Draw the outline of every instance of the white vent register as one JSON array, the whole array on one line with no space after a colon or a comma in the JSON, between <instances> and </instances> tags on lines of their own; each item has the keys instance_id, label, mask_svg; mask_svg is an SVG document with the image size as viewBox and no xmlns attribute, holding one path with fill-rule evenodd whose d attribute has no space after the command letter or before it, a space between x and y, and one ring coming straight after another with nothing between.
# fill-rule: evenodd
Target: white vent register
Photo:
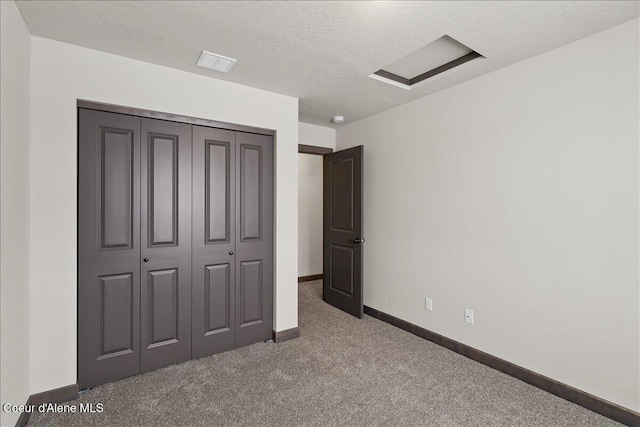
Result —
<instances>
[{"instance_id":1,"label":"white vent register","mask_svg":"<svg viewBox=\"0 0 640 427\"><path fill-rule=\"evenodd\" d=\"M228 73L233 66L238 60L231 58L209 52L203 50L196 64L199 67L208 69L224 73Z\"/></svg>"}]
</instances>

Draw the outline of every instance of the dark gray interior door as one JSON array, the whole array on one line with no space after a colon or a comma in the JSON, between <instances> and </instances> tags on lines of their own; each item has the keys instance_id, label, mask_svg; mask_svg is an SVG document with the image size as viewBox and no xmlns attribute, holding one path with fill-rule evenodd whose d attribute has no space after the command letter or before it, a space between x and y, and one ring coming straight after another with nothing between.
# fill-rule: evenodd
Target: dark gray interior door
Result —
<instances>
[{"instance_id":1,"label":"dark gray interior door","mask_svg":"<svg viewBox=\"0 0 640 427\"><path fill-rule=\"evenodd\" d=\"M139 373L140 365L139 323L140 319L140 197L139 193L140 141L140 118L122 115L79 109L79 123L78 236L78 382L81 389Z\"/></svg>"},{"instance_id":2,"label":"dark gray interior door","mask_svg":"<svg viewBox=\"0 0 640 427\"><path fill-rule=\"evenodd\" d=\"M273 138L269 136L236 132L236 210L237 214L236 241L236 348L271 338L272 334L273 298Z\"/></svg>"},{"instance_id":3,"label":"dark gray interior door","mask_svg":"<svg viewBox=\"0 0 640 427\"><path fill-rule=\"evenodd\" d=\"M193 126L193 226L192 245L193 249L192 274L192 357L197 358L235 348L235 241L236 237L235 176L236 153L235 148L236 132L227 130Z\"/></svg>"},{"instance_id":4,"label":"dark gray interior door","mask_svg":"<svg viewBox=\"0 0 640 427\"><path fill-rule=\"evenodd\" d=\"M140 322L141 338L141 373L191 359L191 144L191 125L150 119L142 119L141 130L142 134L140 178L141 208L141 289L140 296L141 318Z\"/></svg>"},{"instance_id":5,"label":"dark gray interior door","mask_svg":"<svg viewBox=\"0 0 640 427\"><path fill-rule=\"evenodd\" d=\"M323 299L328 303L359 318L363 317L363 285L362 276L363 248L364 239L362 235L363 227L363 217L362 206L363 202L362 179L363 145L353 148L325 155L323 162Z\"/></svg>"}]
</instances>

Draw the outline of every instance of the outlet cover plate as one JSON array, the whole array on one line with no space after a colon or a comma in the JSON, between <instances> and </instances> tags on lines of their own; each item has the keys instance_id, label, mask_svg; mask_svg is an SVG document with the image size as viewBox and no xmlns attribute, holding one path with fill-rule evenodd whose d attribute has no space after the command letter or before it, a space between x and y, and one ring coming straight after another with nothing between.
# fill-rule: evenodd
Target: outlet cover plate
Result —
<instances>
[{"instance_id":1,"label":"outlet cover plate","mask_svg":"<svg viewBox=\"0 0 640 427\"><path fill-rule=\"evenodd\" d=\"M431 311L433 310L433 302L431 298L426 297L425 300L425 309Z\"/></svg>"},{"instance_id":2,"label":"outlet cover plate","mask_svg":"<svg viewBox=\"0 0 640 427\"><path fill-rule=\"evenodd\" d=\"M472 324L474 324L474 311L470 309L466 308L465 311L465 322Z\"/></svg>"}]
</instances>

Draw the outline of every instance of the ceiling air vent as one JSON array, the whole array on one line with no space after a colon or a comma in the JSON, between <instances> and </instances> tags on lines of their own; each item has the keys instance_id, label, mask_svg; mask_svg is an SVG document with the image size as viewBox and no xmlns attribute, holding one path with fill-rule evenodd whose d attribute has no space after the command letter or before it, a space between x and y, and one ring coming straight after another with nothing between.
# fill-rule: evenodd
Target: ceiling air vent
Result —
<instances>
[{"instance_id":1,"label":"ceiling air vent","mask_svg":"<svg viewBox=\"0 0 640 427\"><path fill-rule=\"evenodd\" d=\"M219 72L228 73L233 66L236 62L236 59L231 58L209 52L203 50L196 64L197 66Z\"/></svg>"},{"instance_id":2,"label":"ceiling air vent","mask_svg":"<svg viewBox=\"0 0 640 427\"><path fill-rule=\"evenodd\" d=\"M444 35L410 54L370 75L369 77L409 90L419 83L477 58L484 56L447 35Z\"/></svg>"}]
</instances>

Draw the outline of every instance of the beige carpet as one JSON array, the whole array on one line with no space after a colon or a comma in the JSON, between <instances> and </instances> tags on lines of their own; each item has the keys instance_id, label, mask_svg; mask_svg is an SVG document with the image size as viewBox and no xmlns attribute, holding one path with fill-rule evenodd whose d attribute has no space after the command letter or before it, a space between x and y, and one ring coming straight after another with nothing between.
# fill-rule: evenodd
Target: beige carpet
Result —
<instances>
[{"instance_id":1,"label":"beige carpet","mask_svg":"<svg viewBox=\"0 0 640 427\"><path fill-rule=\"evenodd\" d=\"M368 316L358 320L324 303L321 299L321 281L299 285L299 302L300 338L279 344L263 343L166 368L97 387L70 403L91 402L104 404L105 411L100 414L33 414L29 426L206 426L223 425L246 426L329 426L333 425L364 426L616 426L620 424Z\"/></svg>"}]
</instances>

